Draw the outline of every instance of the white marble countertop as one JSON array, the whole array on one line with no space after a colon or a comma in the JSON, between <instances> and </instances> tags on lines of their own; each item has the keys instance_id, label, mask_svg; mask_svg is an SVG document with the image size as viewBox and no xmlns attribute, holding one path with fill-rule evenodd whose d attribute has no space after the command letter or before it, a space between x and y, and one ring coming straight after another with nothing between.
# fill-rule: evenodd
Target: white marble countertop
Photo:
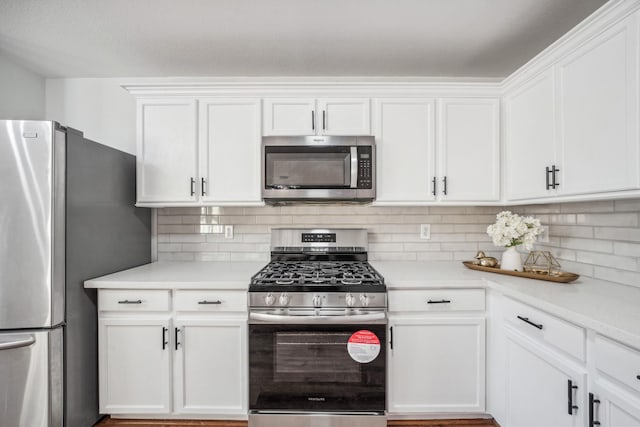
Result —
<instances>
[{"instance_id":1,"label":"white marble countertop","mask_svg":"<svg viewBox=\"0 0 640 427\"><path fill-rule=\"evenodd\" d=\"M574 282L566 284L522 278L467 269L461 262L371 262L375 269L384 276L388 290L446 287L473 287L484 286L562 318L640 349L640 287L622 285L595 279L581 277Z\"/></svg>"},{"instance_id":2,"label":"white marble countertop","mask_svg":"<svg viewBox=\"0 0 640 427\"><path fill-rule=\"evenodd\" d=\"M244 290L248 289L251 277L265 266L266 262L156 262L85 281L84 288L125 289L129 288L138 289L187 289Z\"/></svg>"},{"instance_id":3,"label":"white marble countertop","mask_svg":"<svg viewBox=\"0 0 640 427\"><path fill-rule=\"evenodd\" d=\"M371 261L372 266L384 276L387 287L390 291L406 289L435 288L441 287L458 288L487 287L540 309L640 349L640 288L628 286L582 277L570 284L541 281L472 270L465 267L459 262L436 261L432 262L392 261ZM86 281L85 288L136 289L224 289L247 290L251 277L263 267L265 262L157 262Z\"/></svg>"}]
</instances>

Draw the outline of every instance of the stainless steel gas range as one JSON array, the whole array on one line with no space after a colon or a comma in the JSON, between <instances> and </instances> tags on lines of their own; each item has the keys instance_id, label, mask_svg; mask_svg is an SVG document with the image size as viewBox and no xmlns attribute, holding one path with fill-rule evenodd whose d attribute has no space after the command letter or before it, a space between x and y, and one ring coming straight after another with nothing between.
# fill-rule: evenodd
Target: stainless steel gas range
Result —
<instances>
[{"instance_id":1,"label":"stainless steel gas range","mask_svg":"<svg viewBox=\"0 0 640 427\"><path fill-rule=\"evenodd\" d=\"M252 277L249 289L249 344L250 380L249 427L332 427L336 426L365 427L386 427L385 407L386 355L386 289L383 278L367 262L367 229L274 229L272 233L271 262Z\"/></svg>"}]
</instances>

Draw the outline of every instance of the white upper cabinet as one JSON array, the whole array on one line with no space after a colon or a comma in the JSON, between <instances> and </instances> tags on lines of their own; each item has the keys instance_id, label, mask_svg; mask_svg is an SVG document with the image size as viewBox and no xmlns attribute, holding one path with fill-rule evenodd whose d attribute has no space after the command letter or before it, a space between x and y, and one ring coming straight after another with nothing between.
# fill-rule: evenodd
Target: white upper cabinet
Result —
<instances>
[{"instance_id":1,"label":"white upper cabinet","mask_svg":"<svg viewBox=\"0 0 640 427\"><path fill-rule=\"evenodd\" d=\"M377 157L377 197L376 202L394 204L418 204L436 199L431 185L435 177L435 103L433 99L409 98L405 99L379 99L375 101L375 130Z\"/></svg>"},{"instance_id":2,"label":"white upper cabinet","mask_svg":"<svg viewBox=\"0 0 640 427\"><path fill-rule=\"evenodd\" d=\"M191 99L139 99L137 105L137 203L165 202L170 203L191 204L196 202L197 158L196 115L196 101Z\"/></svg>"},{"instance_id":3,"label":"white upper cabinet","mask_svg":"<svg viewBox=\"0 0 640 427\"><path fill-rule=\"evenodd\" d=\"M323 135L370 135L370 98L268 98L263 100L264 106L263 135L268 136L300 136Z\"/></svg>"},{"instance_id":4,"label":"white upper cabinet","mask_svg":"<svg viewBox=\"0 0 640 427\"><path fill-rule=\"evenodd\" d=\"M498 201L500 197L500 164L499 149L500 145L499 110L499 99L468 99L461 98L439 100L438 121L438 141L436 149L438 153L438 176L440 180L436 189L439 199L445 201Z\"/></svg>"},{"instance_id":5,"label":"white upper cabinet","mask_svg":"<svg viewBox=\"0 0 640 427\"><path fill-rule=\"evenodd\" d=\"M554 84L551 70L547 70L529 81L517 90L507 95L504 100L505 146L505 183L507 199L512 200L528 199L549 196L548 184L550 184L551 174L546 174L546 168L551 167L556 163L556 135L555 131L556 123L554 111Z\"/></svg>"},{"instance_id":6,"label":"white upper cabinet","mask_svg":"<svg viewBox=\"0 0 640 427\"><path fill-rule=\"evenodd\" d=\"M257 203L261 202L260 185L260 138L260 99L219 99L213 98L199 100L199 131L200 175L199 190L202 202L215 202L229 204Z\"/></svg>"},{"instance_id":7,"label":"white upper cabinet","mask_svg":"<svg viewBox=\"0 0 640 427\"><path fill-rule=\"evenodd\" d=\"M638 188L639 145L638 124L638 39L636 17L632 16L602 33L560 61L557 67L559 108L562 180L558 190L565 195L569 195L634 189Z\"/></svg>"},{"instance_id":8,"label":"white upper cabinet","mask_svg":"<svg viewBox=\"0 0 640 427\"><path fill-rule=\"evenodd\" d=\"M611 192L635 190L640 189L640 137L638 129L640 122L639 109L638 26L636 13L594 35L581 36L580 40L572 40L565 52L553 63L533 77L509 89L504 101L506 168L506 200L512 201L569 196L581 196L582 201Z\"/></svg>"},{"instance_id":9,"label":"white upper cabinet","mask_svg":"<svg viewBox=\"0 0 640 427\"><path fill-rule=\"evenodd\" d=\"M141 206L181 206L214 204L219 205L262 205L260 190L260 152L261 104L258 98L213 98L191 99L176 98L158 99L149 98L138 100L137 204Z\"/></svg>"}]
</instances>

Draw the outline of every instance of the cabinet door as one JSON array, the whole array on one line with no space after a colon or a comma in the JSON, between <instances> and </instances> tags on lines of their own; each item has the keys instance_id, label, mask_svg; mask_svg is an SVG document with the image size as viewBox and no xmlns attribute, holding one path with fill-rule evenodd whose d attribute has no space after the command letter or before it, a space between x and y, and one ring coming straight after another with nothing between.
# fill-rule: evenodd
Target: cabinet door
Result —
<instances>
[{"instance_id":1,"label":"cabinet door","mask_svg":"<svg viewBox=\"0 0 640 427\"><path fill-rule=\"evenodd\" d=\"M377 204L417 204L434 200L432 181L435 177L434 120L435 104L433 99L377 99L375 103L375 123L377 175Z\"/></svg>"},{"instance_id":2,"label":"cabinet door","mask_svg":"<svg viewBox=\"0 0 640 427\"><path fill-rule=\"evenodd\" d=\"M573 367L555 354L524 338L512 328L506 326L506 397L507 401L506 424L510 427L538 427L542 426L565 427L581 427L585 425L585 415L587 411L585 397L586 373L577 367ZM572 403L578 407L569 414L569 380L578 387L572 393Z\"/></svg>"},{"instance_id":3,"label":"cabinet door","mask_svg":"<svg viewBox=\"0 0 640 427\"><path fill-rule=\"evenodd\" d=\"M624 392L618 391L617 387L611 385L603 381L602 383L596 385L594 396L600 403L594 403L594 417L593 421L598 421L601 427L640 427L640 396L636 395L635 396L623 395Z\"/></svg>"},{"instance_id":4,"label":"cabinet door","mask_svg":"<svg viewBox=\"0 0 640 427\"><path fill-rule=\"evenodd\" d=\"M442 200L453 201L495 201L500 199L499 184L500 175L499 130L499 99L445 99L439 102L438 150L439 154L439 173L440 183L437 193Z\"/></svg>"},{"instance_id":5,"label":"cabinet door","mask_svg":"<svg viewBox=\"0 0 640 427\"><path fill-rule=\"evenodd\" d=\"M171 203L190 203L197 201L197 176L196 101L188 99L140 99L137 105L137 199L138 203L154 202Z\"/></svg>"},{"instance_id":6,"label":"cabinet door","mask_svg":"<svg viewBox=\"0 0 640 427\"><path fill-rule=\"evenodd\" d=\"M100 412L106 414L137 414L150 413L159 414L171 412L170 387L170 371L171 349L169 341L169 318L153 319L127 319L101 318L99 322L99 368Z\"/></svg>"},{"instance_id":7,"label":"cabinet door","mask_svg":"<svg viewBox=\"0 0 640 427\"><path fill-rule=\"evenodd\" d=\"M639 142L638 131L638 39L636 17L632 16L598 36L561 61L558 66L561 158L560 192L565 195L634 189L638 187Z\"/></svg>"},{"instance_id":8,"label":"cabinet door","mask_svg":"<svg viewBox=\"0 0 640 427\"><path fill-rule=\"evenodd\" d=\"M315 99L311 98L272 98L263 100L264 111L263 136L311 135L315 135L317 127L318 119L315 113Z\"/></svg>"},{"instance_id":9,"label":"cabinet door","mask_svg":"<svg viewBox=\"0 0 640 427\"><path fill-rule=\"evenodd\" d=\"M247 328L245 319L237 320L194 320L178 319L175 324L178 329L175 371L175 402L176 412L183 413L231 414L246 415L248 398L247 391Z\"/></svg>"},{"instance_id":10,"label":"cabinet door","mask_svg":"<svg viewBox=\"0 0 640 427\"><path fill-rule=\"evenodd\" d=\"M201 99L199 105L200 169L203 173L199 183L201 200L205 202L213 202L231 204L261 204L260 181L260 141L260 99Z\"/></svg>"},{"instance_id":11,"label":"cabinet door","mask_svg":"<svg viewBox=\"0 0 640 427\"><path fill-rule=\"evenodd\" d=\"M317 123L319 132L324 135L370 135L370 100L367 98L353 98L349 99L341 98L333 99L319 99L317 111L318 119Z\"/></svg>"},{"instance_id":12,"label":"cabinet door","mask_svg":"<svg viewBox=\"0 0 640 427\"><path fill-rule=\"evenodd\" d=\"M389 412L400 414L445 412L483 412L485 405L485 318L409 319L398 317L390 319L390 349L388 362L389 368Z\"/></svg>"},{"instance_id":13,"label":"cabinet door","mask_svg":"<svg viewBox=\"0 0 640 427\"><path fill-rule=\"evenodd\" d=\"M550 167L556 163L556 132L554 83L552 71L548 70L536 77L514 92L507 95L504 100L505 141L503 146L505 151L505 176L506 196L509 201L546 197L555 195L555 191L546 189L546 167Z\"/></svg>"}]
</instances>

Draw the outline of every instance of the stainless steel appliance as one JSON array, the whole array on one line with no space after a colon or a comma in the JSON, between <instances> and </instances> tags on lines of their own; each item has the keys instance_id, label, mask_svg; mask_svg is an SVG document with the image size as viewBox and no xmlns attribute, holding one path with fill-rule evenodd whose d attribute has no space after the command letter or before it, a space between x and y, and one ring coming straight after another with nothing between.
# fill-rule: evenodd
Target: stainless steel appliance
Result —
<instances>
[{"instance_id":1,"label":"stainless steel appliance","mask_svg":"<svg viewBox=\"0 0 640 427\"><path fill-rule=\"evenodd\" d=\"M338 427L386 427L385 407L386 355L386 289L383 278L367 262L367 229L273 229L272 233L271 262L252 277L249 289L249 380L250 384L249 427Z\"/></svg>"},{"instance_id":2,"label":"stainless steel appliance","mask_svg":"<svg viewBox=\"0 0 640 427\"><path fill-rule=\"evenodd\" d=\"M263 176L262 195L266 203L307 200L312 201L337 200L367 202L373 200L376 194L375 165L375 145L373 136L308 136L306 137L264 137L262 141Z\"/></svg>"},{"instance_id":3,"label":"stainless steel appliance","mask_svg":"<svg viewBox=\"0 0 640 427\"><path fill-rule=\"evenodd\" d=\"M10 427L88 427L98 421L97 346L96 290L84 290L83 280L150 262L150 211L135 207L135 157L84 138L82 133L49 121L18 121L0 120L0 279L0 425Z\"/></svg>"}]
</instances>

